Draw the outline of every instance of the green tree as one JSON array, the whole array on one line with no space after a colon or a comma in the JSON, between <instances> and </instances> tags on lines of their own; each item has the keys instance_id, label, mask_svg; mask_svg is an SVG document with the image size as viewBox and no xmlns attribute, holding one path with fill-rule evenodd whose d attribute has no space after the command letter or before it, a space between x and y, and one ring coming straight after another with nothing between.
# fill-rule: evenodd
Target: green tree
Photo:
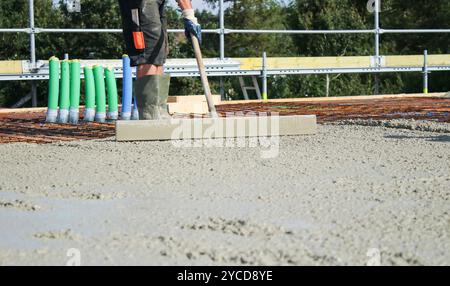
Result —
<instances>
[{"instance_id":1,"label":"green tree","mask_svg":"<svg viewBox=\"0 0 450 286\"><path fill-rule=\"evenodd\" d=\"M264 29L283 30L288 28L286 21L286 9L274 0L237 0L225 11L226 23L227 28L234 29ZM278 34L231 34L226 36L226 55L232 57L260 57L264 51L270 56L285 56L292 55L293 45L290 37Z\"/></svg>"},{"instance_id":2,"label":"green tree","mask_svg":"<svg viewBox=\"0 0 450 286\"><path fill-rule=\"evenodd\" d=\"M387 0L382 1L381 24L383 28L396 29L450 29L450 1L446 0L430 1L431 0L411 1ZM429 54L450 54L450 37L448 33L432 33L430 34L403 34L400 36L397 34L387 34L382 36L382 43L381 50L383 54L399 54L403 55L414 54L422 54L424 50L428 50ZM439 72L430 74L429 85L431 91L446 91L450 90L450 72ZM403 84L400 88L401 92L416 92L422 89L422 79L420 74L412 73L405 73L400 75Z\"/></svg>"},{"instance_id":3,"label":"green tree","mask_svg":"<svg viewBox=\"0 0 450 286\"><path fill-rule=\"evenodd\" d=\"M225 0L227 4L225 14L226 27L233 29L373 29L375 17L366 10L367 0L290 0L286 6L275 0ZM260 57L265 50L269 57L284 56L350 56L374 54L374 38L372 34L324 35L234 34L226 34L226 57ZM120 58L124 50L122 34L91 34L37 33L36 37L37 59L46 59L53 55L61 57L68 52L72 58ZM121 28L121 22L117 0L82 0L82 13L68 13L63 5L54 8L51 0L35 0L36 27L52 28ZM423 1L382 0L381 22L382 28L450 28L450 0ZM388 55L421 54L425 48L432 54L450 53L450 37L446 34L416 34L412 35L383 34L381 38L381 54ZM269 78L269 97L325 96L327 78L323 75L281 76ZM331 95L352 95L373 93L374 75L358 75L331 75ZM29 58L29 36L24 33L0 33L0 60L23 60ZM23 0L0 1L0 28L28 27L28 2ZM421 74L380 74L381 91L386 93L403 92L416 92L421 90ZM0 82L0 106L9 106L30 91L29 82ZM173 78L170 94L202 94L202 88L199 78ZM170 35L170 58L193 58L192 48L182 33ZM205 57L219 57L219 38L217 34L205 34L202 49ZM449 73L433 73L430 78L430 91L450 90ZM207 10L196 13L204 29L218 29L218 16ZM184 28L179 12L173 6L166 9L170 28ZM228 77L225 82L225 89L232 98L241 98L239 85L236 77ZM38 91L41 105L45 105L47 81L39 82ZM218 78L211 78L213 92L219 92ZM218 0L203 1L212 7L217 6Z\"/></svg>"},{"instance_id":4,"label":"green tree","mask_svg":"<svg viewBox=\"0 0 450 286\"><path fill-rule=\"evenodd\" d=\"M54 44L53 49L46 49L46 53L40 56L47 58L54 54L60 54L66 52L70 54L71 58L88 58L88 57L100 59L111 58L120 58L124 52L123 38L121 33L80 33L76 34L68 33L63 33L56 35L49 35L53 40ZM48 25L53 28L102 29L121 29L122 24L121 19L120 12L117 0L83 0L81 12L71 13L68 12L65 5L60 5L60 11L62 15L62 21L55 26L53 22L45 23L40 23L41 19L36 19L40 26ZM48 42L52 41L48 38Z\"/></svg>"},{"instance_id":5,"label":"green tree","mask_svg":"<svg viewBox=\"0 0 450 286\"><path fill-rule=\"evenodd\" d=\"M290 29L297 30L329 30L352 29L368 29L370 24L365 7L365 1L339 0L298 0L289 2L287 17ZM302 35L292 35L294 46L291 54L298 56L352 56L371 55L373 47L371 35L359 34L337 35L333 34L315 35ZM272 87L275 91L275 95L280 94L284 97L315 96L326 96L326 76L312 75L305 76L278 77ZM330 94L334 96L362 94L372 94L373 78L368 75L330 75L331 82L330 87ZM277 92L278 88L282 91Z\"/></svg>"},{"instance_id":6,"label":"green tree","mask_svg":"<svg viewBox=\"0 0 450 286\"><path fill-rule=\"evenodd\" d=\"M236 0L234 1L224 1L228 4L225 13L225 24L227 29L259 29L280 30L289 29L289 25L287 16L288 8L282 5L276 0ZM278 34L247 34L233 33L225 35L225 53L226 57L261 57L263 52L266 52L269 57L284 56L288 56L295 55L294 43L292 41L292 37ZM232 77L225 80L225 90L232 99L237 99L242 98L241 89L237 78ZM271 88L277 95L281 93L275 81L272 81ZM218 6L218 0L209 0L205 1L214 7ZM216 15L216 22L218 20Z\"/></svg>"},{"instance_id":7,"label":"green tree","mask_svg":"<svg viewBox=\"0 0 450 286\"><path fill-rule=\"evenodd\" d=\"M30 58L29 43L29 36L24 33L0 33L0 60L25 60ZM23 28L29 26L28 19L28 1L18 0L12 0L10 1L0 1L0 27L5 28ZM21 98L19 95L25 95L30 91L30 86L28 82L15 81L13 82L6 82L2 81L0 84L0 106L9 106ZM61 13L57 10L53 9L51 1L41 0L37 0L35 4L35 13L37 24L46 23L51 23L57 26L61 21ZM42 55L48 50L52 50L52 44L54 40L50 41L48 35L36 34L36 51L38 59ZM46 93L46 82L39 82L40 98Z\"/></svg>"}]
</instances>

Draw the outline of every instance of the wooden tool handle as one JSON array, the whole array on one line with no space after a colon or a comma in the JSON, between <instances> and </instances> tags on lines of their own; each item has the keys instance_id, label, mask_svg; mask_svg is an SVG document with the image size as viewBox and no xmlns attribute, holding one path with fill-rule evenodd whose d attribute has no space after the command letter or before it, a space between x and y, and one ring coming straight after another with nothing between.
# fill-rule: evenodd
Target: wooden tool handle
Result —
<instances>
[{"instance_id":1,"label":"wooden tool handle","mask_svg":"<svg viewBox=\"0 0 450 286\"><path fill-rule=\"evenodd\" d=\"M210 87L205 68L199 42L197 38L193 35L191 35L192 43L200 74L202 83L204 90L209 110L211 117L218 117L211 93Z\"/></svg>"}]
</instances>

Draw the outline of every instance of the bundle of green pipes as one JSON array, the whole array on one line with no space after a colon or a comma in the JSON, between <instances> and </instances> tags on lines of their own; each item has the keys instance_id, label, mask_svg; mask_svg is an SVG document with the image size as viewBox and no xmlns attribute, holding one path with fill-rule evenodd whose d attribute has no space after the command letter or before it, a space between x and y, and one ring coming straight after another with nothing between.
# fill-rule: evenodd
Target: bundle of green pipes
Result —
<instances>
[{"instance_id":1,"label":"bundle of green pipes","mask_svg":"<svg viewBox=\"0 0 450 286\"><path fill-rule=\"evenodd\" d=\"M81 89L81 65L79 60L64 60L60 61L56 56L49 59L49 76L48 109L46 117L46 122L51 123L66 123L77 124L79 120L79 116ZM118 120L118 96L116 79L113 68L104 68L100 66L89 67L85 65L84 70L85 94L85 106L84 121L90 122L94 121L103 122L107 120ZM106 113L107 106L105 101L108 100L108 113Z\"/></svg>"}]
</instances>

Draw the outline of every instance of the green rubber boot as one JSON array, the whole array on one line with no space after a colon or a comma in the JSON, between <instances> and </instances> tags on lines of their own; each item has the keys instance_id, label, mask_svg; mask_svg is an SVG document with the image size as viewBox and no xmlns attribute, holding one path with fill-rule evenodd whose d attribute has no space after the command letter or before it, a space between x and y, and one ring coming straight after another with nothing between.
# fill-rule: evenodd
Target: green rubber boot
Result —
<instances>
[{"instance_id":1,"label":"green rubber boot","mask_svg":"<svg viewBox=\"0 0 450 286\"><path fill-rule=\"evenodd\" d=\"M167 102L170 83L170 75L148 75L150 76L145 76L136 80L135 85L136 99L140 120L162 120L171 118L168 112Z\"/></svg>"}]
</instances>

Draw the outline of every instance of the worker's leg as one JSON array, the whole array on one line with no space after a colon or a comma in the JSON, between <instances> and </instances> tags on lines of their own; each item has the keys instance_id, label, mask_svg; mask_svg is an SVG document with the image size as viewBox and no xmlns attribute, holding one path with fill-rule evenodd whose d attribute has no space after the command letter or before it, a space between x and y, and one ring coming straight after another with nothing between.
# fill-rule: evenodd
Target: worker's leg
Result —
<instances>
[{"instance_id":1,"label":"worker's leg","mask_svg":"<svg viewBox=\"0 0 450 286\"><path fill-rule=\"evenodd\" d=\"M163 66L166 60L168 53L167 28L164 12L165 0L143 0L139 1L119 0L121 11L122 11L125 43L133 66L137 66L138 78L135 83L135 93L140 116L140 119L159 119L170 118L167 109L167 100L170 81L170 76L164 74L164 70ZM133 32L142 32L144 40L144 48L133 36ZM138 22L133 17L133 9L137 9L139 17Z\"/></svg>"},{"instance_id":2,"label":"worker's leg","mask_svg":"<svg viewBox=\"0 0 450 286\"><path fill-rule=\"evenodd\" d=\"M137 78L141 78L145 76L152 75L161 75L164 73L164 69L163 66L149 64L145 64L143 65L139 65L137 68Z\"/></svg>"}]
</instances>

